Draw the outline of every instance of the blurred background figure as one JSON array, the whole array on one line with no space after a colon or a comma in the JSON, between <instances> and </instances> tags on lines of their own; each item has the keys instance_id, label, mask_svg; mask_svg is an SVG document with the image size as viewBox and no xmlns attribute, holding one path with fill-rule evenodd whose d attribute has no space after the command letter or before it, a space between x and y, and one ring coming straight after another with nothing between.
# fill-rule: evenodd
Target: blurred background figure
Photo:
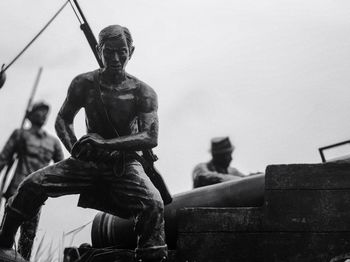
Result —
<instances>
[{"instance_id":1,"label":"blurred background figure","mask_svg":"<svg viewBox=\"0 0 350 262\"><path fill-rule=\"evenodd\" d=\"M27 114L27 118L31 123L31 127L28 129L16 129L9 138L0 154L0 171L13 160L14 155L17 155L18 163L11 181L6 191L3 195L7 201L16 192L19 185L28 175L35 171L48 165L52 161L57 162L63 159L63 152L59 140L46 132L42 128L45 123L46 122L49 110L49 105L43 102L38 102L33 104L32 108ZM31 252L39 221L40 212L34 218L22 224L20 231L20 236L18 244L18 251L25 259L30 260Z\"/></svg>"},{"instance_id":2,"label":"blurred background figure","mask_svg":"<svg viewBox=\"0 0 350 262\"><path fill-rule=\"evenodd\" d=\"M210 151L212 155L212 159L206 163L201 163L197 165L194 169L192 174L193 182L193 188L196 188L214 184L223 182L231 180L236 180L240 179L246 176L236 168L229 166L232 160L232 156L234 149L229 137L216 137L211 140L211 147Z\"/></svg>"}]
</instances>

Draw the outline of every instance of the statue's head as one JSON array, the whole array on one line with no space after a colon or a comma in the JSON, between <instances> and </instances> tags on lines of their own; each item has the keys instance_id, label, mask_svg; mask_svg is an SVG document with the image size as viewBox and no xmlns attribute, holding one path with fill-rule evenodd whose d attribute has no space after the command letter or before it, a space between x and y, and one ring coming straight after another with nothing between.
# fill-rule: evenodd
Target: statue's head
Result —
<instances>
[{"instance_id":1,"label":"statue's head","mask_svg":"<svg viewBox=\"0 0 350 262\"><path fill-rule=\"evenodd\" d=\"M213 160L216 165L223 168L227 168L230 164L232 160L232 154L234 150L234 147L231 142L229 138L230 137L216 137L211 140L211 150Z\"/></svg>"},{"instance_id":2,"label":"statue's head","mask_svg":"<svg viewBox=\"0 0 350 262\"><path fill-rule=\"evenodd\" d=\"M132 55L134 50L133 41L130 33L128 29L119 25L111 25L101 30L99 34L99 38L98 49L99 53L104 65L104 68L108 71L113 72L119 74L124 73L127 64Z\"/></svg>"},{"instance_id":3,"label":"statue's head","mask_svg":"<svg viewBox=\"0 0 350 262\"><path fill-rule=\"evenodd\" d=\"M34 103L32 107L28 113L27 111L27 117L33 125L38 126L40 127L44 125L47 119L48 113L50 108L48 104L44 102L40 101L42 102L38 102Z\"/></svg>"}]
</instances>

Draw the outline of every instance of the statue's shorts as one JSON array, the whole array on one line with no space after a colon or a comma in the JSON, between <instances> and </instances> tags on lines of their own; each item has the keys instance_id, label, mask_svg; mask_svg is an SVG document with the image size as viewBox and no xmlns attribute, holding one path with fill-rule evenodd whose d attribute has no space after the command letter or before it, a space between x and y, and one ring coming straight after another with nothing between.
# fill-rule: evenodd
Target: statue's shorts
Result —
<instances>
[{"instance_id":1,"label":"statue's shorts","mask_svg":"<svg viewBox=\"0 0 350 262\"><path fill-rule=\"evenodd\" d=\"M158 191L145 173L140 163L135 160L128 160L125 164L125 169L122 175L116 175L110 166L82 161L72 158L68 158L57 163L39 170L28 176L21 184L17 192L13 197L9 199L9 208L27 219L34 217L48 197L57 197L72 194L87 194L92 191L96 192L96 187L113 205L113 213L125 218L129 218L133 217L135 221L135 230L138 237L138 241L136 251L136 257L145 261L155 259L159 259L167 256L167 247L165 243L164 226L164 204Z\"/></svg>"}]
</instances>

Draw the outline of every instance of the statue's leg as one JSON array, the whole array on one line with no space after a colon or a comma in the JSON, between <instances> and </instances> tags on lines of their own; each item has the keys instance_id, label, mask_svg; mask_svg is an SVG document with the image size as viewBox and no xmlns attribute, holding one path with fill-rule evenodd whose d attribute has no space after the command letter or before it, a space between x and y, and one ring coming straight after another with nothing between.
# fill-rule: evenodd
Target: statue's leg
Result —
<instances>
[{"instance_id":1,"label":"statue's leg","mask_svg":"<svg viewBox=\"0 0 350 262\"><path fill-rule=\"evenodd\" d=\"M2 219L0 235L0 247L3 248L11 248L14 242L15 236L19 226L25 221L25 219L21 214L14 210L11 209L6 205L4 215Z\"/></svg>"},{"instance_id":2,"label":"statue's leg","mask_svg":"<svg viewBox=\"0 0 350 262\"><path fill-rule=\"evenodd\" d=\"M97 169L90 163L89 163L69 158L39 170L29 175L20 185L16 194L9 199L4 217L0 234L0 247L8 248L12 247L14 238L19 226L25 221L31 219L37 214L41 207L48 197L56 197L71 194L76 194L86 190L93 185L93 176L97 173Z\"/></svg>"},{"instance_id":3,"label":"statue's leg","mask_svg":"<svg viewBox=\"0 0 350 262\"><path fill-rule=\"evenodd\" d=\"M33 218L23 223L20 228L20 236L18 242L18 251L22 256L24 258L27 260L30 260L30 258L34 241L34 239L36 235L37 228L39 223L40 215L40 210Z\"/></svg>"},{"instance_id":4,"label":"statue's leg","mask_svg":"<svg viewBox=\"0 0 350 262\"><path fill-rule=\"evenodd\" d=\"M140 163L136 161L126 162L126 171L120 178L112 174L108 181L112 189L111 196L118 212L122 217L131 216L135 217L135 231L138 237L138 241L136 251L136 257L137 261L161 261L167 257L167 246L165 242L164 223L164 206L160 194L145 173Z\"/></svg>"}]
</instances>

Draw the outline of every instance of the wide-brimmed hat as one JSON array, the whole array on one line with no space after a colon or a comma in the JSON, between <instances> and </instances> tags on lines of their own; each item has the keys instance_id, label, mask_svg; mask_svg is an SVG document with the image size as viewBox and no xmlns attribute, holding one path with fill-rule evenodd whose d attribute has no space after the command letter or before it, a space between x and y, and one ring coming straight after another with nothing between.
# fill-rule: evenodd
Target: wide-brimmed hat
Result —
<instances>
[{"instance_id":1,"label":"wide-brimmed hat","mask_svg":"<svg viewBox=\"0 0 350 262\"><path fill-rule=\"evenodd\" d=\"M39 109L44 109L49 110L50 108L50 107L47 103L43 101L39 101L39 102L34 103L29 111L29 113L32 113Z\"/></svg>"},{"instance_id":2,"label":"wide-brimmed hat","mask_svg":"<svg viewBox=\"0 0 350 262\"><path fill-rule=\"evenodd\" d=\"M29 118L30 118L32 114L36 111L40 109L45 109L49 111L50 107L48 104L42 101L41 101L34 103L32 106L27 112L26 116Z\"/></svg>"},{"instance_id":3,"label":"wide-brimmed hat","mask_svg":"<svg viewBox=\"0 0 350 262\"><path fill-rule=\"evenodd\" d=\"M234 146L232 145L230 140L229 137L216 137L211 139L211 147L210 152L213 154L229 153L233 152L234 148Z\"/></svg>"}]
</instances>

